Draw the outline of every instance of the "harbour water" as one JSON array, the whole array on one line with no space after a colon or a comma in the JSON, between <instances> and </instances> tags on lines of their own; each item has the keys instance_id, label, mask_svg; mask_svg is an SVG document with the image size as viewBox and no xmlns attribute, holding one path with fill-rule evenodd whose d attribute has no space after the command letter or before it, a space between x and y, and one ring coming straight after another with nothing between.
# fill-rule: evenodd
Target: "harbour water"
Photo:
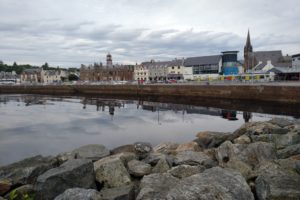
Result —
<instances>
[{"instance_id":1,"label":"harbour water","mask_svg":"<svg viewBox=\"0 0 300 200\"><path fill-rule=\"evenodd\" d=\"M296 116L264 113L253 113L240 110L233 110L184 104L175 104L136 100L131 100L109 99L93 97L65 97L33 95L0 95L0 165L8 164L28 157L38 155L54 155L71 150L80 146L88 144L102 144L111 149L122 145L131 144L138 141L150 142L153 146L166 141L181 143L193 140L198 132L207 130L211 131L228 132L234 131L247 121L264 121L278 116L286 118L293 118Z\"/></svg>"}]
</instances>

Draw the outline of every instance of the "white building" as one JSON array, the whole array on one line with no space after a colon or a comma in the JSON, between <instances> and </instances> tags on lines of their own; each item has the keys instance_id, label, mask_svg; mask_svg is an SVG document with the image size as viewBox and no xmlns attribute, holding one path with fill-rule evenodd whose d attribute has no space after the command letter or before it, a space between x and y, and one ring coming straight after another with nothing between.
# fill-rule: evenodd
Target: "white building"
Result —
<instances>
[{"instance_id":1,"label":"white building","mask_svg":"<svg viewBox=\"0 0 300 200\"><path fill-rule=\"evenodd\" d=\"M147 66L143 65L135 65L134 70L134 80L139 81L149 81L149 71Z\"/></svg>"},{"instance_id":2,"label":"white building","mask_svg":"<svg viewBox=\"0 0 300 200\"><path fill-rule=\"evenodd\" d=\"M222 56L220 55L213 55L211 56L193 57L187 58L185 59L184 64L184 70L183 75L185 80L197 80L212 79L217 79L222 70Z\"/></svg>"},{"instance_id":3,"label":"white building","mask_svg":"<svg viewBox=\"0 0 300 200\"><path fill-rule=\"evenodd\" d=\"M300 54L295 54L297 55L293 55L292 58L292 67L295 68L299 68L300 70Z\"/></svg>"},{"instance_id":4,"label":"white building","mask_svg":"<svg viewBox=\"0 0 300 200\"><path fill-rule=\"evenodd\" d=\"M169 80L173 79L178 80L182 80L185 78L183 77L184 71L184 59L176 59L174 60L170 62L169 62L167 75L167 79Z\"/></svg>"},{"instance_id":5,"label":"white building","mask_svg":"<svg viewBox=\"0 0 300 200\"><path fill-rule=\"evenodd\" d=\"M68 73L64 70L43 70L42 68L41 73L41 82L47 84L55 83L59 83L63 81L62 80L67 78L68 77Z\"/></svg>"}]
</instances>

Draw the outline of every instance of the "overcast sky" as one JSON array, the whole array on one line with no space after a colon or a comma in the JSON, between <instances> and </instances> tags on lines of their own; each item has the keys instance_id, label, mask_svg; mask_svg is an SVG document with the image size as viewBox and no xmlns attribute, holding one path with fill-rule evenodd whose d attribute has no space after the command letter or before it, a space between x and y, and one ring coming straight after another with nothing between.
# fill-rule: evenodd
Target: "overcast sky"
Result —
<instances>
[{"instance_id":1,"label":"overcast sky","mask_svg":"<svg viewBox=\"0 0 300 200\"><path fill-rule=\"evenodd\" d=\"M242 51L245 43L248 28L250 28L252 43L254 50L282 50L284 54L293 54L300 53L300 0L295 0L0 0L0 59L7 63L17 62L39 65L48 62L50 66L79 67L81 63L86 64L96 62L105 62L105 55L109 52L113 55L113 62L124 63L134 63L152 59L159 60L165 60L184 57L217 54L224 50L237 50ZM244 56L241 51L239 57Z\"/></svg>"}]
</instances>

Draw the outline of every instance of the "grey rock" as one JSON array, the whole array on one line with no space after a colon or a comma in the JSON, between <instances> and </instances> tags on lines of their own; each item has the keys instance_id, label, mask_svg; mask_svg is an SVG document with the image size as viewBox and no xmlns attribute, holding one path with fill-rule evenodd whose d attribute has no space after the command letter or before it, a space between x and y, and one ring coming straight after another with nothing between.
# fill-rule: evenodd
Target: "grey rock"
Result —
<instances>
[{"instance_id":1,"label":"grey rock","mask_svg":"<svg viewBox=\"0 0 300 200\"><path fill-rule=\"evenodd\" d=\"M300 154L300 142L299 144L295 144L295 145L288 146L285 148L281 150L277 151L277 154L279 158L287 158L295 155Z\"/></svg>"},{"instance_id":2,"label":"grey rock","mask_svg":"<svg viewBox=\"0 0 300 200\"><path fill-rule=\"evenodd\" d=\"M179 184L179 179L178 179L167 173L161 174L155 173L157 174L151 174L143 177L140 184L140 191L136 199L139 200L146 200L155 199L157 200L162 199L166 199L166 196L169 190L175 187Z\"/></svg>"},{"instance_id":3,"label":"grey rock","mask_svg":"<svg viewBox=\"0 0 300 200\"><path fill-rule=\"evenodd\" d=\"M269 122L248 122L250 123L246 123L243 125L232 134L234 135L238 135L240 136L245 134L249 136L253 135L268 134L286 134L290 130L286 128L281 128L281 127L275 124L273 124Z\"/></svg>"},{"instance_id":4,"label":"grey rock","mask_svg":"<svg viewBox=\"0 0 300 200\"><path fill-rule=\"evenodd\" d=\"M35 189L37 193L36 198L39 199L46 199L44 200L52 199L63 192L67 189L76 187L85 188L95 188L95 178L93 164L91 161L83 159L74 159L66 162L60 166L49 170L43 174L39 176L35 185Z\"/></svg>"},{"instance_id":5,"label":"grey rock","mask_svg":"<svg viewBox=\"0 0 300 200\"><path fill-rule=\"evenodd\" d=\"M163 159L160 159L156 165L152 170L152 173L163 173L167 172L170 168L169 163L165 160L167 159L161 158Z\"/></svg>"},{"instance_id":6,"label":"grey rock","mask_svg":"<svg viewBox=\"0 0 300 200\"><path fill-rule=\"evenodd\" d=\"M140 158L138 159L143 159L147 157L150 153L151 152L153 151L152 147L150 143L141 142L138 142L134 143L134 145L135 151L137 155Z\"/></svg>"},{"instance_id":7,"label":"grey rock","mask_svg":"<svg viewBox=\"0 0 300 200\"><path fill-rule=\"evenodd\" d=\"M96 190L92 189L76 188L72 188L65 190L62 194L58 195L54 200L103 200L101 197L100 193Z\"/></svg>"},{"instance_id":8,"label":"grey rock","mask_svg":"<svg viewBox=\"0 0 300 200\"><path fill-rule=\"evenodd\" d=\"M256 194L259 200L272 200L283 199L287 200L300 199L300 176L297 172L292 169L286 168L274 163L268 162L265 166L261 166L257 173L259 174L255 182Z\"/></svg>"},{"instance_id":9,"label":"grey rock","mask_svg":"<svg viewBox=\"0 0 300 200\"><path fill-rule=\"evenodd\" d=\"M153 148L154 152L168 154L172 153L176 150L179 145L179 144L171 142L165 142L163 143L162 143L158 145Z\"/></svg>"},{"instance_id":10,"label":"grey rock","mask_svg":"<svg viewBox=\"0 0 300 200\"><path fill-rule=\"evenodd\" d=\"M209 167L213 161L212 160L210 157L202 152L186 151L182 151L184 152L179 152L175 157L174 161L175 165L187 164L188 165L204 165Z\"/></svg>"},{"instance_id":11,"label":"grey rock","mask_svg":"<svg viewBox=\"0 0 300 200\"><path fill-rule=\"evenodd\" d=\"M278 125L278 126L283 128L287 126L293 125L293 122L289 120L282 118L274 118L269 121L268 122L272 124Z\"/></svg>"},{"instance_id":12,"label":"grey rock","mask_svg":"<svg viewBox=\"0 0 300 200\"><path fill-rule=\"evenodd\" d=\"M102 158L110 155L110 152L105 146L96 144L89 144L91 145L86 145L72 151L72 156L77 159L91 159L92 161L96 161Z\"/></svg>"},{"instance_id":13,"label":"grey rock","mask_svg":"<svg viewBox=\"0 0 300 200\"><path fill-rule=\"evenodd\" d=\"M226 163L233 159L241 161L253 168L265 161L272 160L276 159L276 154L275 145L271 143L259 142L248 144L233 144L229 141L225 141L217 150L216 157L218 161L220 166L226 167Z\"/></svg>"},{"instance_id":14,"label":"grey rock","mask_svg":"<svg viewBox=\"0 0 300 200\"><path fill-rule=\"evenodd\" d=\"M174 160L173 156L160 153L150 153L146 158L142 160L144 162L151 165L151 166L155 166L158 162L159 160L164 159L167 161L170 166L172 166Z\"/></svg>"},{"instance_id":15,"label":"grey rock","mask_svg":"<svg viewBox=\"0 0 300 200\"><path fill-rule=\"evenodd\" d=\"M151 165L148 164L137 160L132 160L128 162L128 169L130 174L136 177L142 177L142 176L150 174L152 169Z\"/></svg>"},{"instance_id":16,"label":"grey rock","mask_svg":"<svg viewBox=\"0 0 300 200\"><path fill-rule=\"evenodd\" d=\"M104 187L110 188L115 187L119 187L121 186L130 184L131 182L130 176L122 161L119 157L114 156L110 156L102 159L94 163L94 168L96 176L96 180L104 185Z\"/></svg>"},{"instance_id":17,"label":"grey rock","mask_svg":"<svg viewBox=\"0 0 300 200\"><path fill-rule=\"evenodd\" d=\"M167 172L169 173L175 177L180 179L188 177L193 175L196 174L203 172L205 169L205 167L203 166L196 166L184 165L181 165L174 167Z\"/></svg>"},{"instance_id":18,"label":"grey rock","mask_svg":"<svg viewBox=\"0 0 300 200\"><path fill-rule=\"evenodd\" d=\"M201 151L202 149L198 144L197 142L191 141L193 142L189 142L181 144L177 147L176 152L185 151Z\"/></svg>"},{"instance_id":19,"label":"grey rock","mask_svg":"<svg viewBox=\"0 0 300 200\"><path fill-rule=\"evenodd\" d=\"M111 151L112 154L117 154L126 152L135 153L135 150L134 145L130 144L126 145L120 146L112 150Z\"/></svg>"},{"instance_id":20,"label":"grey rock","mask_svg":"<svg viewBox=\"0 0 300 200\"><path fill-rule=\"evenodd\" d=\"M292 131L288 133L283 135L277 135L279 136L275 137L275 141L276 147L277 149L281 149L291 145L299 144L300 142L300 133Z\"/></svg>"},{"instance_id":21,"label":"grey rock","mask_svg":"<svg viewBox=\"0 0 300 200\"><path fill-rule=\"evenodd\" d=\"M246 135L243 135L239 137L235 139L234 138L234 143L237 144L247 144L251 143L251 139Z\"/></svg>"},{"instance_id":22,"label":"grey rock","mask_svg":"<svg viewBox=\"0 0 300 200\"><path fill-rule=\"evenodd\" d=\"M67 161L71 159L74 159L74 154L73 156L71 152L64 152L66 153L62 153L56 156L56 158L59 164L60 165Z\"/></svg>"},{"instance_id":23,"label":"grey rock","mask_svg":"<svg viewBox=\"0 0 300 200\"><path fill-rule=\"evenodd\" d=\"M5 166L0 167L0 180L2 179L6 179L10 181L12 183L12 187L17 187L15 186L22 185L31 184L35 183L38 176L42 174L48 170L57 166L58 166L58 163L56 159L52 157L43 157L39 155L29 158L25 159L21 161Z\"/></svg>"},{"instance_id":24,"label":"grey rock","mask_svg":"<svg viewBox=\"0 0 300 200\"><path fill-rule=\"evenodd\" d=\"M12 192L17 196L13 199L15 200L23 200L25 199L24 196L27 195L29 199L30 198L34 199L35 195L35 191L34 190L33 185L23 185L25 186L21 186L17 188L16 188L4 197L7 199L10 199L10 196L12 196Z\"/></svg>"},{"instance_id":25,"label":"grey rock","mask_svg":"<svg viewBox=\"0 0 300 200\"><path fill-rule=\"evenodd\" d=\"M240 173L236 171L229 169L223 169L219 167L214 167L206 170L202 173L191 176L183 179L177 186L172 188L168 193L166 199L171 200L196 200L200 199L211 200L219 199L226 200L242 200L240 199L254 200L254 197L247 183Z\"/></svg>"},{"instance_id":26,"label":"grey rock","mask_svg":"<svg viewBox=\"0 0 300 200\"><path fill-rule=\"evenodd\" d=\"M6 200L4 198L0 196L0 200Z\"/></svg>"},{"instance_id":27,"label":"grey rock","mask_svg":"<svg viewBox=\"0 0 300 200\"><path fill-rule=\"evenodd\" d=\"M229 139L231 139L232 135L231 133L216 132L204 131L205 132L200 132L196 135L197 137L198 138L194 140L200 147L205 148L211 148L218 147L220 144Z\"/></svg>"},{"instance_id":28,"label":"grey rock","mask_svg":"<svg viewBox=\"0 0 300 200\"><path fill-rule=\"evenodd\" d=\"M123 187L111 188L108 189L106 188L102 190L101 190L100 194L102 198L102 200L134 200L135 198L134 186L131 184L132 185L121 186Z\"/></svg>"},{"instance_id":29,"label":"grey rock","mask_svg":"<svg viewBox=\"0 0 300 200\"><path fill-rule=\"evenodd\" d=\"M124 153L119 153L112 156L110 157L113 158L119 158L123 163L127 168L127 165L129 161L137 159L137 157L135 153L127 152L122 152Z\"/></svg>"}]
</instances>

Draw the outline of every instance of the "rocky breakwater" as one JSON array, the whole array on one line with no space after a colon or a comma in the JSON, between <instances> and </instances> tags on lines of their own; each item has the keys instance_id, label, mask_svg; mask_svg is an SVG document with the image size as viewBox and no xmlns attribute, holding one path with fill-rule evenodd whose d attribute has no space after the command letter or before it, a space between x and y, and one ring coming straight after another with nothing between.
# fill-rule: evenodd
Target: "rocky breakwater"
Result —
<instances>
[{"instance_id":1,"label":"rocky breakwater","mask_svg":"<svg viewBox=\"0 0 300 200\"><path fill-rule=\"evenodd\" d=\"M201 199L206 200L220 199L225 200L255 199L262 200L279 200L300 199L300 125L295 121L290 121L283 119L273 119L266 122L253 122L245 124L233 133L205 132L198 133L194 141L182 144L166 142L153 147L148 143L139 142L109 150L104 145L88 145L54 157L47 157L37 156L0 168L0 199L35 199L76 200L80 199L105 200L144 200L148 199L185 200Z\"/></svg>"}]
</instances>

